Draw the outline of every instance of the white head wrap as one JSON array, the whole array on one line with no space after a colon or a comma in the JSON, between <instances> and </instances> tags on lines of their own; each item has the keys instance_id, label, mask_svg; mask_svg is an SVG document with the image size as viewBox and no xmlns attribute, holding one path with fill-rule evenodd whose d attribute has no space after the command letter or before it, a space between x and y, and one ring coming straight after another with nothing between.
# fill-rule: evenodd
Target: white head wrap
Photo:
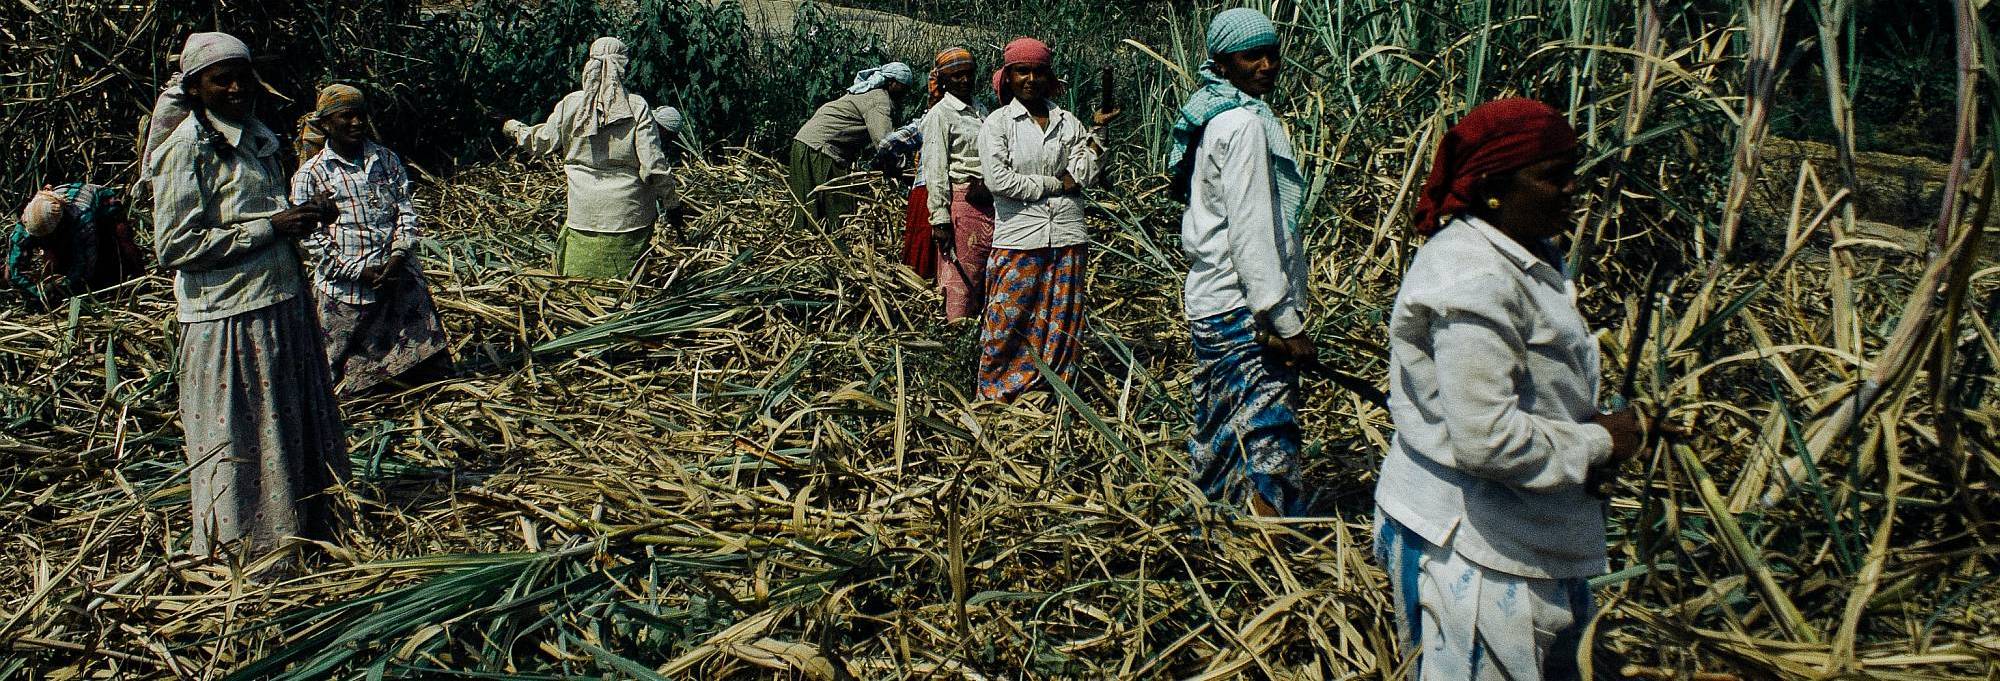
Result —
<instances>
[{"instance_id":1,"label":"white head wrap","mask_svg":"<svg viewBox=\"0 0 2000 681\"><path fill-rule=\"evenodd\" d=\"M656 124L666 131L678 134L684 131L686 126L686 120L683 114L676 108L669 106L661 106L653 109L652 116Z\"/></svg>"},{"instance_id":2,"label":"white head wrap","mask_svg":"<svg viewBox=\"0 0 2000 681\"><path fill-rule=\"evenodd\" d=\"M48 190L43 190L36 193L25 206L21 215L21 221L26 231L30 236L43 237L54 233L61 223L67 201L57 194Z\"/></svg>"},{"instance_id":3,"label":"white head wrap","mask_svg":"<svg viewBox=\"0 0 2000 681\"><path fill-rule=\"evenodd\" d=\"M915 73L908 65L901 62L892 62L878 67L859 72L847 90L851 94L862 94L885 86L891 79L907 85L915 85Z\"/></svg>"},{"instance_id":4,"label":"white head wrap","mask_svg":"<svg viewBox=\"0 0 2000 681\"><path fill-rule=\"evenodd\" d=\"M250 60L251 56L250 50L244 42L229 34L217 32L193 33L186 40L180 56L180 73L190 76L197 73L208 67L234 59Z\"/></svg>"},{"instance_id":5,"label":"white head wrap","mask_svg":"<svg viewBox=\"0 0 2000 681\"><path fill-rule=\"evenodd\" d=\"M594 41L582 73L582 91L587 94L584 106L571 131L577 135L587 137L595 135L601 126L627 119L636 119L639 113L632 110L629 94L623 83L624 70L629 62L628 46L616 37L603 37Z\"/></svg>"}]
</instances>

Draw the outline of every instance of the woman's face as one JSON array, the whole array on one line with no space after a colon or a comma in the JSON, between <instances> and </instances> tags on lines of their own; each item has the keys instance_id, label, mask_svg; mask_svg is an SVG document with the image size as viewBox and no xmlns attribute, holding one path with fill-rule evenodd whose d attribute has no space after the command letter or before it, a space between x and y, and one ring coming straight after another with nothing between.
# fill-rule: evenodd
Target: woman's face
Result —
<instances>
[{"instance_id":1,"label":"woman's face","mask_svg":"<svg viewBox=\"0 0 2000 681\"><path fill-rule=\"evenodd\" d=\"M1580 159L1580 152L1574 151L1524 167L1513 174L1510 180L1503 183L1493 197L1501 201L1495 217L1501 230L1518 237L1547 238L1567 230L1572 200L1577 190L1575 171Z\"/></svg>"},{"instance_id":2,"label":"woman's face","mask_svg":"<svg viewBox=\"0 0 2000 681\"><path fill-rule=\"evenodd\" d=\"M1028 102L1040 102L1049 95L1056 82L1051 69L1048 65L1013 64L1007 67L1006 73L1009 89L1015 98Z\"/></svg>"},{"instance_id":3,"label":"woman's face","mask_svg":"<svg viewBox=\"0 0 2000 681\"><path fill-rule=\"evenodd\" d=\"M1277 46L1273 45L1259 48L1216 55L1217 73L1240 90L1254 97L1262 97L1274 90L1279 75L1284 65Z\"/></svg>"},{"instance_id":4,"label":"woman's face","mask_svg":"<svg viewBox=\"0 0 2000 681\"><path fill-rule=\"evenodd\" d=\"M367 112L358 107L337 111L322 118L320 124L327 134L330 141L342 147L358 146L367 138L369 129Z\"/></svg>"},{"instance_id":5,"label":"woman's face","mask_svg":"<svg viewBox=\"0 0 2000 681\"><path fill-rule=\"evenodd\" d=\"M942 90L956 97L962 101L969 101L974 81L975 65L971 63L964 63L950 68L939 73L937 77Z\"/></svg>"},{"instance_id":6,"label":"woman's face","mask_svg":"<svg viewBox=\"0 0 2000 681\"><path fill-rule=\"evenodd\" d=\"M254 111L258 81L254 70L248 60L234 59L210 66L195 74L188 88L189 94L199 100L206 110L227 118L240 119L249 117Z\"/></svg>"}]
</instances>

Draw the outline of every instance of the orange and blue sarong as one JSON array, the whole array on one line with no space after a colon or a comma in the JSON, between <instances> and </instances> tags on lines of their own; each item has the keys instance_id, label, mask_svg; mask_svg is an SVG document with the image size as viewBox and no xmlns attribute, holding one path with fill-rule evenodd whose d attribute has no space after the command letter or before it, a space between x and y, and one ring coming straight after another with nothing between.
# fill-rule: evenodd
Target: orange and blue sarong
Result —
<instances>
[{"instance_id":1,"label":"orange and blue sarong","mask_svg":"<svg viewBox=\"0 0 2000 681\"><path fill-rule=\"evenodd\" d=\"M1081 244L1067 247L1032 249L991 249L985 276L986 302L980 340L981 353L977 386L979 398L1006 402L1045 382L1034 360L1038 357L1066 383L1073 382L1081 346L1086 246Z\"/></svg>"}]
</instances>

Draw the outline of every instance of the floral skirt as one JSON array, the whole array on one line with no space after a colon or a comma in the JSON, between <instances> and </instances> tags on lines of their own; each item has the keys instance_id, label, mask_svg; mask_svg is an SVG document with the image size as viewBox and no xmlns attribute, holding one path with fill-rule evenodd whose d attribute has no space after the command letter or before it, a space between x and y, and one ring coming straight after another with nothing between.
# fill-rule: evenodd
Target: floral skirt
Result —
<instances>
[{"instance_id":1,"label":"floral skirt","mask_svg":"<svg viewBox=\"0 0 2000 681\"><path fill-rule=\"evenodd\" d=\"M951 320L979 316L985 308L985 278L995 225L993 207L990 202L975 202L969 199L970 185L959 185L953 191L951 220L954 234L953 256L948 260L943 253L935 254L938 289L943 296L946 319Z\"/></svg>"},{"instance_id":2,"label":"floral skirt","mask_svg":"<svg viewBox=\"0 0 2000 681\"><path fill-rule=\"evenodd\" d=\"M985 275L986 304L980 339L981 354L977 390L979 398L1007 402L1045 381L1034 360L1038 358L1066 382L1073 381L1081 347L1081 332L1085 323L1083 306L1086 245L1023 250L994 248L989 255Z\"/></svg>"},{"instance_id":3,"label":"floral skirt","mask_svg":"<svg viewBox=\"0 0 2000 681\"><path fill-rule=\"evenodd\" d=\"M343 396L352 395L399 376L447 350L447 343L440 317L426 281L411 267L405 278L379 289L376 302L368 304L346 303L315 288L322 336L337 394Z\"/></svg>"}]
</instances>

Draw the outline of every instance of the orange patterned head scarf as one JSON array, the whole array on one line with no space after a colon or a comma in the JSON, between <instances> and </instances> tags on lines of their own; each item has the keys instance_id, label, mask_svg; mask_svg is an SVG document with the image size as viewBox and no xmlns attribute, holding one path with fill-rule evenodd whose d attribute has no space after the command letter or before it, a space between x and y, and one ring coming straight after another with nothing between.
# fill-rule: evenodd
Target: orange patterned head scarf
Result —
<instances>
[{"instance_id":1,"label":"orange patterned head scarf","mask_svg":"<svg viewBox=\"0 0 2000 681\"><path fill-rule=\"evenodd\" d=\"M934 67L930 73L928 81L929 104L934 106L941 100L945 93L940 82L940 75L952 68L962 65L970 65L974 63L974 58L971 52L963 47L954 47L941 51L935 58Z\"/></svg>"}]
</instances>

